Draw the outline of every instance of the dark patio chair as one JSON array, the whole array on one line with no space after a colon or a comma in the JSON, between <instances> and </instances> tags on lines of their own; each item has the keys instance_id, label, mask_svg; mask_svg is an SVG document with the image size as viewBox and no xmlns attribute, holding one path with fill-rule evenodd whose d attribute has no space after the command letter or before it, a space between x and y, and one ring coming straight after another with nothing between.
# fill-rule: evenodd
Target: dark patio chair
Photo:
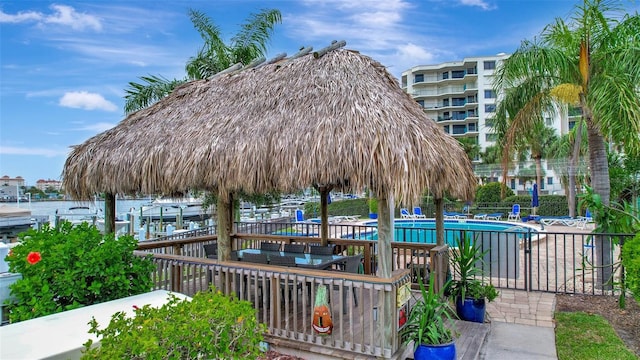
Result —
<instances>
[{"instance_id":1,"label":"dark patio chair","mask_svg":"<svg viewBox=\"0 0 640 360\"><path fill-rule=\"evenodd\" d=\"M240 261L261 264L269 264L268 258L266 254L256 254L248 253L243 255ZM257 279L252 275L251 281L256 281L258 288L259 292L260 292L259 296L261 299L264 295L265 291L262 285L262 282ZM250 281L245 275L245 279L247 286L249 286ZM267 297L269 293L269 287L270 285L267 279ZM267 302L270 300L267 298Z\"/></svg>"},{"instance_id":2,"label":"dark patio chair","mask_svg":"<svg viewBox=\"0 0 640 360\"><path fill-rule=\"evenodd\" d=\"M325 246L315 245L317 246L310 246L310 254L323 255L333 255L333 251L334 251L333 245Z\"/></svg>"},{"instance_id":3,"label":"dark patio chair","mask_svg":"<svg viewBox=\"0 0 640 360\"><path fill-rule=\"evenodd\" d=\"M204 251L207 258L216 259L217 259L218 252L217 254L218 246L218 244L216 243L211 243L213 244L209 244L203 245Z\"/></svg>"},{"instance_id":4,"label":"dark patio chair","mask_svg":"<svg viewBox=\"0 0 640 360\"><path fill-rule=\"evenodd\" d=\"M280 247L281 247L280 243L268 242L261 242L260 246L260 250L267 251L280 251Z\"/></svg>"},{"instance_id":5,"label":"dark patio chair","mask_svg":"<svg viewBox=\"0 0 640 360\"><path fill-rule=\"evenodd\" d=\"M283 250L284 252L295 253L304 253L304 252L306 245L304 244L284 244L284 248Z\"/></svg>"},{"instance_id":6,"label":"dark patio chair","mask_svg":"<svg viewBox=\"0 0 640 360\"><path fill-rule=\"evenodd\" d=\"M336 271L340 271L348 273L353 273L355 274L364 273L362 261L363 257L362 253L357 255L347 257L344 263L344 267L340 270L333 270ZM347 291L343 291L343 303L342 301L343 314L347 314L346 300L347 302ZM353 294L354 306L357 307L358 305L357 295L355 289L351 288ZM334 284L334 290L339 290L339 286ZM349 290L346 286L344 290Z\"/></svg>"},{"instance_id":7,"label":"dark patio chair","mask_svg":"<svg viewBox=\"0 0 640 360\"><path fill-rule=\"evenodd\" d=\"M241 260L245 262L250 262L254 263L267 264L269 263L268 258L266 254L258 254L246 253L248 254L244 254Z\"/></svg>"}]
</instances>

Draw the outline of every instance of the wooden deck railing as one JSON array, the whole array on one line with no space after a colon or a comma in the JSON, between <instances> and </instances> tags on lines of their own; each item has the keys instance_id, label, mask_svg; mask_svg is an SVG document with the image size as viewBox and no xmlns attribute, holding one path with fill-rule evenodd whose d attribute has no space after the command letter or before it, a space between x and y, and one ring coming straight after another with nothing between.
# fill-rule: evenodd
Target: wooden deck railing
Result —
<instances>
[{"instance_id":1,"label":"wooden deck railing","mask_svg":"<svg viewBox=\"0 0 640 360\"><path fill-rule=\"evenodd\" d=\"M431 244L392 242L392 270L411 269L411 281L417 289L417 276L426 276L431 269L429 264L434 263L432 251L436 246ZM140 242L137 249L161 254L181 255L200 258L206 257L203 249L203 245L217 241L217 234L157 241ZM328 243L335 246L337 252L347 255L354 254L363 254L365 274L375 274L378 265L377 250L376 251L377 241L331 238ZM259 248L262 241L285 243L316 244L320 242L320 238L314 237L288 236L261 234L233 234L232 239L232 249ZM436 263L444 267L447 263L441 261ZM436 271L446 274L446 268Z\"/></svg>"},{"instance_id":2,"label":"wooden deck railing","mask_svg":"<svg viewBox=\"0 0 640 360\"><path fill-rule=\"evenodd\" d=\"M156 268L153 274L154 290L161 289L179 292L190 296L213 285L225 293L253 303L260 321L268 326L267 339L293 341L309 348L318 347L349 352L370 357L389 358L401 348L401 342L398 335L398 314L397 303L399 288L405 288L411 280L409 270L396 270L391 278L383 279L368 275L362 275L333 271L322 271L299 268L289 268L232 261L220 261L200 257L144 251L135 251L138 256L152 255ZM313 316L313 304L316 291L319 285L327 285L334 327L331 337L317 335L311 327ZM180 244L166 245L163 249L178 252L195 250L194 242L184 242L180 239ZM199 239L201 243L212 239ZM247 242L247 238L236 239Z\"/></svg>"}]
</instances>

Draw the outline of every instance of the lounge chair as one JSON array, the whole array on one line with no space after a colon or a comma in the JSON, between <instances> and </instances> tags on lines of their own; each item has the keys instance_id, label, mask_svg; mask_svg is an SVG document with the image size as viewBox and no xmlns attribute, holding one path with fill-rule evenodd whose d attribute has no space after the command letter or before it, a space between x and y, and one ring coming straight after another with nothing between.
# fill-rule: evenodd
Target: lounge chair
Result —
<instances>
[{"instance_id":1,"label":"lounge chair","mask_svg":"<svg viewBox=\"0 0 640 360\"><path fill-rule=\"evenodd\" d=\"M418 206L413 208L413 218L426 218L426 215L423 214L421 208Z\"/></svg>"},{"instance_id":2,"label":"lounge chair","mask_svg":"<svg viewBox=\"0 0 640 360\"><path fill-rule=\"evenodd\" d=\"M474 219L486 220L485 219L487 218L488 214L486 213L479 213L474 215Z\"/></svg>"},{"instance_id":3,"label":"lounge chair","mask_svg":"<svg viewBox=\"0 0 640 360\"><path fill-rule=\"evenodd\" d=\"M460 213L456 212L444 212L444 219L467 219L467 215L465 214Z\"/></svg>"},{"instance_id":4,"label":"lounge chair","mask_svg":"<svg viewBox=\"0 0 640 360\"><path fill-rule=\"evenodd\" d=\"M578 222L577 221L576 228L579 229L586 229L587 225L588 224L589 224L593 225L594 223L592 215L589 209L587 209L585 215L586 216L580 216L577 218Z\"/></svg>"},{"instance_id":5,"label":"lounge chair","mask_svg":"<svg viewBox=\"0 0 640 360\"><path fill-rule=\"evenodd\" d=\"M579 219L572 218L568 216L560 216L556 217L541 217L539 221L541 223L546 226L557 225L570 226L574 226L578 225Z\"/></svg>"},{"instance_id":6,"label":"lounge chair","mask_svg":"<svg viewBox=\"0 0 640 360\"><path fill-rule=\"evenodd\" d=\"M488 220L501 220L503 214L501 213L491 213L487 215L485 219Z\"/></svg>"},{"instance_id":7,"label":"lounge chair","mask_svg":"<svg viewBox=\"0 0 640 360\"><path fill-rule=\"evenodd\" d=\"M400 214L402 219L412 219L413 217L406 208L401 208L400 210Z\"/></svg>"},{"instance_id":8,"label":"lounge chair","mask_svg":"<svg viewBox=\"0 0 640 360\"><path fill-rule=\"evenodd\" d=\"M296 215L296 222L305 222L304 215L304 214L303 210L299 209L298 209L295 211Z\"/></svg>"},{"instance_id":9,"label":"lounge chair","mask_svg":"<svg viewBox=\"0 0 640 360\"><path fill-rule=\"evenodd\" d=\"M508 221L519 221L520 219L520 205L518 204L514 204L511 211L508 215Z\"/></svg>"}]
</instances>

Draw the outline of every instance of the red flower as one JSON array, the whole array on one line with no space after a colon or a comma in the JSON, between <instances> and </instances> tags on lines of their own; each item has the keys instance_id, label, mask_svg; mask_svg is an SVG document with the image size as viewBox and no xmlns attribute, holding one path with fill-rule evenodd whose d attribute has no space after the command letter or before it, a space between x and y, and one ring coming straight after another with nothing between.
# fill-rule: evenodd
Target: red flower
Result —
<instances>
[{"instance_id":1,"label":"red flower","mask_svg":"<svg viewBox=\"0 0 640 360\"><path fill-rule=\"evenodd\" d=\"M132 306L134 309L135 310L139 310L139 307L136 305L132 305Z\"/></svg>"},{"instance_id":2,"label":"red flower","mask_svg":"<svg viewBox=\"0 0 640 360\"><path fill-rule=\"evenodd\" d=\"M27 257L27 261L31 264L33 265L39 262L42 258L40 253L38 252L30 252Z\"/></svg>"}]
</instances>

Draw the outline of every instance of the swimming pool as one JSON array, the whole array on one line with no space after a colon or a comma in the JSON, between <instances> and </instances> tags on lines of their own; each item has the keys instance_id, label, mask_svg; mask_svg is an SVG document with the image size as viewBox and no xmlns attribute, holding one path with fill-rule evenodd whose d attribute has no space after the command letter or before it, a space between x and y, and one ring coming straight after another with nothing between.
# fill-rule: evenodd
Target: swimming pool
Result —
<instances>
[{"instance_id":1,"label":"swimming pool","mask_svg":"<svg viewBox=\"0 0 640 360\"><path fill-rule=\"evenodd\" d=\"M452 246L456 246L456 239L465 236L470 236L474 239L480 236L484 238L496 236L501 233L507 234L516 238L522 238L527 232L536 233L540 230L533 226L521 223L514 223L493 221L471 220L445 220L444 224L445 232L445 240L448 245ZM394 225L394 240L398 242L404 242L434 244L436 243L435 220L431 219L418 219L414 220L395 220ZM378 240L377 228L372 230L350 235L346 238L354 239L369 240ZM376 227L378 222L372 221L362 225Z\"/></svg>"}]
</instances>

